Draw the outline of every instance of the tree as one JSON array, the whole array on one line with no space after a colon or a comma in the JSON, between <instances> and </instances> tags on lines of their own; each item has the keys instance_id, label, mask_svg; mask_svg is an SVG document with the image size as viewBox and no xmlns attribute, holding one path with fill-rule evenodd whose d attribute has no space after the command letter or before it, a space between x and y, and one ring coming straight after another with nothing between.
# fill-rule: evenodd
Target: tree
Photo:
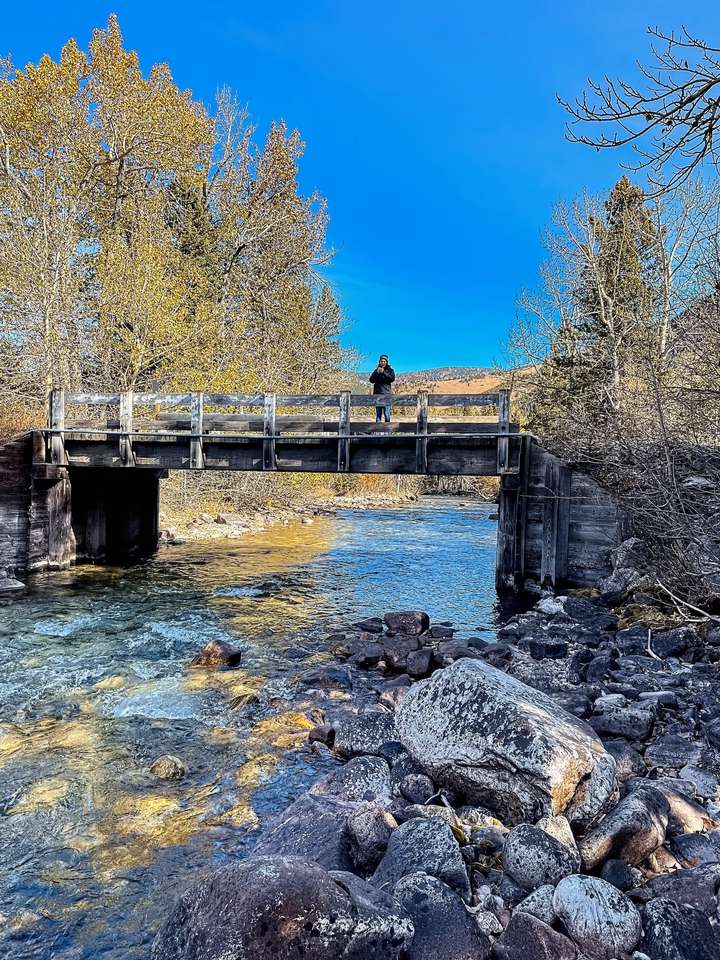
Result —
<instances>
[{"instance_id":1,"label":"tree","mask_svg":"<svg viewBox=\"0 0 720 960\"><path fill-rule=\"evenodd\" d=\"M654 27L648 31L658 44L652 46L652 61L647 65L639 64L640 80L639 84L621 79L608 79L602 83L590 81L590 90L573 102L558 98L572 118L568 133L570 140L603 149L632 145L638 158L635 169L650 168L656 178L665 175L665 186L657 185L659 191L671 189L687 181L706 159L720 167L720 49L692 35L684 27L679 34L667 34Z\"/></svg>"}]
</instances>

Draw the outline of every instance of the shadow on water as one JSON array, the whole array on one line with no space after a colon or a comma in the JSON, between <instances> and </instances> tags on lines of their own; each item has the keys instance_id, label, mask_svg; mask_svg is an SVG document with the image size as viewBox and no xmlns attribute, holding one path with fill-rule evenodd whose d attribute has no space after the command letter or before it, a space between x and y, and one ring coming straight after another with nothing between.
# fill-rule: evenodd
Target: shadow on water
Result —
<instances>
[{"instance_id":1,"label":"shadow on water","mask_svg":"<svg viewBox=\"0 0 720 960\"><path fill-rule=\"evenodd\" d=\"M309 750L305 740L313 709L331 710L345 701L368 698L370 678L337 666L327 634L354 620L391 609L425 608L435 620L452 620L462 632L492 634L499 616L494 589L495 525L492 506L439 498L400 508L342 512L336 517L276 528L241 541L203 542L167 549L146 563L125 569L83 567L34 578L25 596L0 606L0 641L4 655L0 684L0 957L16 960L139 960L147 957L152 937L175 897L197 873L242 855L253 842L264 819L293 799L335 761ZM209 674L187 666L195 651L211 637L243 646L242 669ZM187 777L171 783L155 779L148 764L163 752L180 756L188 767Z\"/></svg>"}]
</instances>

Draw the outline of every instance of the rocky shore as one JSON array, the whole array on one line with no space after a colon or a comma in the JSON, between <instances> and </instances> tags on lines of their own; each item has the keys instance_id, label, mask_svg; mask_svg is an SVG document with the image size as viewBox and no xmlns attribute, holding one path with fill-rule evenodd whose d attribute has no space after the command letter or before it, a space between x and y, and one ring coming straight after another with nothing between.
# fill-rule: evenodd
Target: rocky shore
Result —
<instances>
[{"instance_id":1,"label":"rocky shore","mask_svg":"<svg viewBox=\"0 0 720 960\"><path fill-rule=\"evenodd\" d=\"M339 765L266 826L250 857L207 875L183 894L154 942L152 960L488 960L720 960L718 900L720 874L720 621L683 622L651 595L636 562L641 545L630 541L614 553L615 571L594 595L545 596L530 610L507 620L494 643L480 636L459 637L450 623L433 623L423 611L389 613L352 625L331 638L341 658L371 681L378 701L368 709L343 707L310 730L308 749L333 752Z\"/></svg>"}]
</instances>

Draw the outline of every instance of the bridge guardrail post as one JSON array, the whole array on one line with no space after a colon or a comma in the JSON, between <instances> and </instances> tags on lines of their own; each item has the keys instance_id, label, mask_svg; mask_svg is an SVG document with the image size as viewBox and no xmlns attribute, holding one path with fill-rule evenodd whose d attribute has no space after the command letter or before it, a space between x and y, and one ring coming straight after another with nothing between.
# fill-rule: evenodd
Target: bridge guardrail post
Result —
<instances>
[{"instance_id":1,"label":"bridge guardrail post","mask_svg":"<svg viewBox=\"0 0 720 960\"><path fill-rule=\"evenodd\" d=\"M49 399L49 426L51 430L64 430L65 424L65 391L61 388L56 388L51 391ZM66 464L66 459L63 433L50 433L50 460L52 464L62 465Z\"/></svg>"},{"instance_id":2,"label":"bridge guardrail post","mask_svg":"<svg viewBox=\"0 0 720 960\"><path fill-rule=\"evenodd\" d=\"M416 443L416 474L427 474L428 401L428 391L422 391L417 394Z\"/></svg>"},{"instance_id":3,"label":"bridge guardrail post","mask_svg":"<svg viewBox=\"0 0 720 960\"><path fill-rule=\"evenodd\" d=\"M497 468L498 474L503 474L508 470L509 462L509 443L510 421L510 390L501 388L498 392L498 427L497 456Z\"/></svg>"},{"instance_id":4,"label":"bridge guardrail post","mask_svg":"<svg viewBox=\"0 0 720 960\"><path fill-rule=\"evenodd\" d=\"M264 422L263 457L262 468L266 471L272 471L277 469L275 441L276 429L276 393L264 394Z\"/></svg>"},{"instance_id":5,"label":"bridge guardrail post","mask_svg":"<svg viewBox=\"0 0 720 960\"><path fill-rule=\"evenodd\" d=\"M120 394L119 401L119 427L120 431L119 442L119 454L121 462L124 466L134 466L134 458L131 433L133 432L133 391L129 390Z\"/></svg>"},{"instance_id":6,"label":"bridge guardrail post","mask_svg":"<svg viewBox=\"0 0 720 960\"><path fill-rule=\"evenodd\" d=\"M338 473L348 472L350 464L350 426L351 410L350 391L344 391L339 394L338 448Z\"/></svg>"},{"instance_id":7,"label":"bridge guardrail post","mask_svg":"<svg viewBox=\"0 0 720 960\"><path fill-rule=\"evenodd\" d=\"M190 469L203 469L204 465L203 439L204 395L202 392L194 392L191 397L191 417L190 430L191 434L190 445Z\"/></svg>"}]
</instances>

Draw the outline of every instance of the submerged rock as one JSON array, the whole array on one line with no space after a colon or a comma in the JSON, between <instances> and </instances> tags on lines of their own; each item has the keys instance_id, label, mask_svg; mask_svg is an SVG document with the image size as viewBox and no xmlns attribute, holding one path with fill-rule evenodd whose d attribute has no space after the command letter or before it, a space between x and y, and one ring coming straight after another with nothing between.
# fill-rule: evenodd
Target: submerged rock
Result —
<instances>
[{"instance_id":1,"label":"submerged rock","mask_svg":"<svg viewBox=\"0 0 720 960\"><path fill-rule=\"evenodd\" d=\"M210 640L194 657L191 662L192 666L221 669L232 669L240 664L242 653L240 649L222 641Z\"/></svg>"},{"instance_id":2,"label":"submerged rock","mask_svg":"<svg viewBox=\"0 0 720 960\"><path fill-rule=\"evenodd\" d=\"M150 767L150 772L159 779L171 781L182 779L186 773L186 768L183 762L177 757L168 754L160 756L154 760Z\"/></svg>"},{"instance_id":3,"label":"submerged rock","mask_svg":"<svg viewBox=\"0 0 720 960\"><path fill-rule=\"evenodd\" d=\"M152 960L328 960L374 957L378 960L397 960L412 941L413 927L409 917L395 901L376 888L349 874L328 872L316 864L295 858L275 857L254 857L222 868L194 885L179 899L171 916L155 938L152 949Z\"/></svg>"},{"instance_id":4,"label":"submerged rock","mask_svg":"<svg viewBox=\"0 0 720 960\"><path fill-rule=\"evenodd\" d=\"M435 782L456 789L471 802L487 806L509 823L536 821L541 815L565 813L571 821L590 822L602 813L616 795L615 763L591 728L577 718L560 710L553 699L481 661L462 660L410 688L396 715L396 727L402 744Z\"/></svg>"}]
</instances>

